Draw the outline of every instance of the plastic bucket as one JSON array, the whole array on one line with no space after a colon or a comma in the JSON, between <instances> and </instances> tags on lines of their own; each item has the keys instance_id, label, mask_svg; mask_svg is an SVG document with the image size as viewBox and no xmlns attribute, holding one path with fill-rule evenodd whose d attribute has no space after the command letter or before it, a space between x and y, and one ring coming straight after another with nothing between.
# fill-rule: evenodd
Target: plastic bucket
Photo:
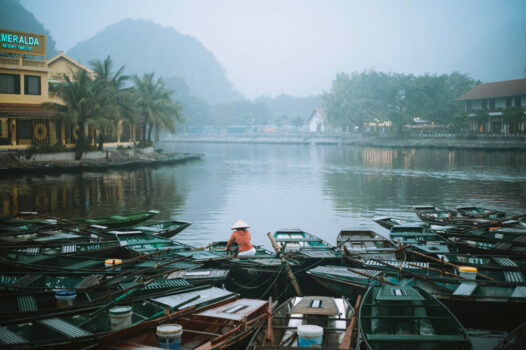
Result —
<instances>
[{"instance_id":1,"label":"plastic bucket","mask_svg":"<svg viewBox=\"0 0 526 350\"><path fill-rule=\"evenodd\" d=\"M156 332L158 339L159 343L159 347L167 349L176 350L181 350L181 338L183 331L182 326L177 324L165 324L157 327Z\"/></svg>"},{"instance_id":2,"label":"plastic bucket","mask_svg":"<svg viewBox=\"0 0 526 350\"><path fill-rule=\"evenodd\" d=\"M118 306L110 309L109 311L111 330L114 331L126 328L132 325L132 316L133 312L131 306Z\"/></svg>"},{"instance_id":3,"label":"plastic bucket","mask_svg":"<svg viewBox=\"0 0 526 350\"><path fill-rule=\"evenodd\" d=\"M459 270L459 275L466 278L471 279L476 279L478 270L476 267L466 266L461 266L457 269Z\"/></svg>"},{"instance_id":4,"label":"plastic bucket","mask_svg":"<svg viewBox=\"0 0 526 350\"><path fill-rule=\"evenodd\" d=\"M298 347L310 347L321 348L323 335L323 328L319 326L313 325L301 325L297 327L298 343Z\"/></svg>"},{"instance_id":5,"label":"plastic bucket","mask_svg":"<svg viewBox=\"0 0 526 350\"><path fill-rule=\"evenodd\" d=\"M105 262L105 267L108 268L112 268L112 267L117 271L119 271L121 268L122 260L120 259L106 259Z\"/></svg>"},{"instance_id":6,"label":"plastic bucket","mask_svg":"<svg viewBox=\"0 0 526 350\"><path fill-rule=\"evenodd\" d=\"M58 308L66 308L72 306L76 297L76 291L74 290L64 290L60 291L56 291L55 294L56 303Z\"/></svg>"}]
</instances>

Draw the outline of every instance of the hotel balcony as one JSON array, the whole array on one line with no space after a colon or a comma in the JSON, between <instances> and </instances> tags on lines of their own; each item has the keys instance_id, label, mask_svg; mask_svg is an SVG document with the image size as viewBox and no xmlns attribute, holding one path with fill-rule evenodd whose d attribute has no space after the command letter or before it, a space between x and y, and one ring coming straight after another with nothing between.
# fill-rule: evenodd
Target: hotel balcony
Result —
<instances>
[{"instance_id":1,"label":"hotel balcony","mask_svg":"<svg viewBox=\"0 0 526 350\"><path fill-rule=\"evenodd\" d=\"M35 60L27 59L20 57L14 58L10 57L6 57L0 56L0 68L7 69L32 71L47 72L49 71L47 67L47 60Z\"/></svg>"}]
</instances>

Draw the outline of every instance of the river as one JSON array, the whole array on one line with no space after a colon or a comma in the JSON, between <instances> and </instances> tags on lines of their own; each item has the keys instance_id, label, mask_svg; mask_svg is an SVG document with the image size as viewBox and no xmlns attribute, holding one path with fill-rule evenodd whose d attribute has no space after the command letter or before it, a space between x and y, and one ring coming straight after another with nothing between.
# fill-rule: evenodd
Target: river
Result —
<instances>
[{"instance_id":1,"label":"river","mask_svg":"<svg viewBox=\"0 0 526 350\"><path fill-rule=\"evenodd\" d=\"M200 152L205 154L205 158L176 165L75 174L11 177L0 180L0 209L3 216L19 211L33 211L63 217L96 216L156 209L161 211L156 220L174 219L193 222L191 226L177 236L179 240L201 247L212 241L228 239L230 232L229 227L239 218L250 224L254 243L271 247L266 234L281 228L300 228L334 244L339 230L346 228L367 228L385 234L385 230L371 220L378 216L390 216L416 220L412 205L431 204L449 208L472 204L515 212L526 212L526 152L455 150L366 148L351 146L321 145L217 144L207 143L167 143L159 145L166 152Z\"/></svg>"}]
</instances>

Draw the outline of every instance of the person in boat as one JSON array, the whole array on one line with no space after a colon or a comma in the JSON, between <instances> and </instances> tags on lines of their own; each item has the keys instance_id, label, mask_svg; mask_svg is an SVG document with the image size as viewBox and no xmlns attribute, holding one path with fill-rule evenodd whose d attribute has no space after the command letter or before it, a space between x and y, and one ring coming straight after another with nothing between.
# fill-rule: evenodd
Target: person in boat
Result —
<instances>
[{"instance_id":1,"label":"person in boat","mask_svg":"<svg viewBox=\"0 0 526 350\"><path fill-rule=\"evenodd\" d=\"M247 229L250 227L242 220L238 220L230 229L234 230L226 246L226 250L229 251L231 246L234 241L236 242L239 248L237 254L234 254L234 257L241 256L248 256L256 254L256 250L250 242L250 233Z\"/></svg>"}]
</instances>

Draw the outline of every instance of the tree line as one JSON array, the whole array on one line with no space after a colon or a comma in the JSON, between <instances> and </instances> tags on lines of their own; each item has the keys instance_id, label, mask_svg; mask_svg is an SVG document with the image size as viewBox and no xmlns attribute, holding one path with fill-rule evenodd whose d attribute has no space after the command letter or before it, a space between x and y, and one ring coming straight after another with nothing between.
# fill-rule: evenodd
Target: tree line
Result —
<instances>
[{"instance_id":1,"label":"tree line","mask_svg":"<svg viewBox=\"0 0 526 350\"><path fill-rule=\"evenodd\" d=\"M75 146L75 159L79 160L89 143L87 142L84 127L88 126L93 128L97 131L99 146L102 150L104 136L115 132L116 124L122 120L126 121L131 125L138 125L142 131L139 146L145 146L151 144L152 132L157 136L162 129L174 133L176 127L175 120L183 121L182 108L180 104L172 100L171 96L173 92L166 88L163 78L155 78L154 73L147 73L140 77L136 75L128 76L124 74L124 65L115 70L110 56L102 60L91 61L90 65L94 73L93 77L85 70L72 71L68 74L64 74L64 81L51 84L50 91L63 101L60 103L45 103L55 109L60 117L76 131Z\"/></svg>"},{"instance_id":2,"label":"tree line","mask_svg":"<svg viewBox=\"0 0 526 350\"><path fill-rule=\"evenodd\" d=\"M393 131L401 131L403 126L418 118L457 129L462 127L466 114L463 110L463 105L454 100L480 83L467 75L456 72L449 74L420 76L369 71L359 73L355 72L351 74L341 73L337 74L328 93L323 94L324 105L327 109L329 122L333 126L340 127L345 130L352 130L361 131L366 124L387 122L391 127Z\"/></svg>"}]
</instances>

